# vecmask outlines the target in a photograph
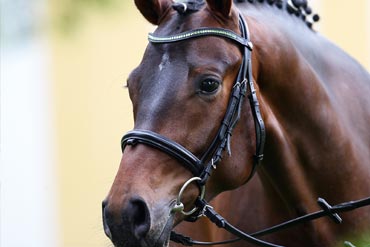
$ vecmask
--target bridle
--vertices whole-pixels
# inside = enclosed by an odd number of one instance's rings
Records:
[[[147,130],[143,130],[137,129],[130,131],[124,135],[121,142],[122,153],[127,145],[144,144],[156,148],[169,155],[175,158],[195,176],[187,181],[180,191],[178,198],[174,207],[173,212],[180,212],[188,217],[188,221],[195,221],[200,215],[204,214],[207,208],[210,209],[209,205],[202,207],[196,207],[188,212],[183,211],[184,207],[181,201],[181,196],[184,189],[195,180],[202,191],[197,202],[204,201],[204,187],[213,170],[215,169],[222,158],[222,154],[225,149],[231,156],[230,143],[232,132],[240,117],[244,97],[249,89],[249,94],[248,96],[254,118],[256,135],[256,151],[253,157],[253,163],[251,172],[248,179],[250,180],[263,157],[263,152],[265,140],[265,126],[260,111],[255,88],[253,83],[252,70],[251,53],[253,46],[250,40],[248,27],[243,17],[239,14],[240,36],[233,31],[221,28],[201,28],[166,37],[158,37],[153,34],[149,34],[148,38],[151,43],[156,44],[171,43],[206,36],[217,36],[231,40],[242,46],[242,60],[237,77],[231,92],[226,112],[216,136],[201,158],[198,157],[181,145],[157,133]],[[263,246],[276,246],[254,238],[248,235],[248,240]]]
[[[263,120],[260,113],[258,100],[256,96],[256,91],[253,84],[251,57],[251,53],[253,46],[249,38],[249,32],[245,21],[240,14],[239,20],[241,36],[232,31],[221,28],[201,28],[166,37],[159,37],[149,34],[149,42],[156,44],[171,43],[206,36],[217,36],[229,39],[242,46],[242,60],[237,77],[231,92],[226,112],[216,136],[201,158],[198,157],[181,145],[157,133],[147,130],[132,130],[123,136],[121,143],[123,152],[127,145],[134,145],[138,143],[145,144],[158,149],[177,159],[186,168],[195,176],[191,181],[196,181],[202,192],[210,175],[222,158],[222,153],[226,149],[231,156],[230,143],[232,132],[240,117],[243,100],[247,92],[248,86],[250,93],[249,98],[255,122],[256,138],[256,152],[253,159],[253,165],[251,173],[248,180],[252,177],[258,165],[263,157],[263,151],[265,139],[265,129]],[[190,215],[193,213],[179,211],[186,215]],[[180,200],[177,205],[179,208]]]
[[[148,38],[151,43],[158,44],[171,43],[206,36],[216,36],[228,39],[233,41],[242,47],[242,60],[237,77],[231,92],[226,112],[216,136],[203,155],[199,158],[190,151],[181,145],[157,133],[147,130],[137,129],[130,131],[123,136],[121,141],[122,153],[126,146],[133,146],[137,144],[144,144],[160,150],[176,159],[195,176],[185,182],[180,191],[172,212],[179,212],[187,216],[186,220],[191,221],[195,221],[201,216],[206,216],[219,227],[223,228],[238,237],[237,239],[215,242],[202,242],[196,241],[171,231],[171,240],[184,245],[211,245],[232,243],[240,240],[244,240],[259,246],[276,247],[280,246],[257,239],[256,237],[278,231],[292,226],[301,223],[319,218],[327,215],[337,223],[341,223],[341,219],[337,213],[353,210],[359,207],[368,206],[370,203],[370,198],[339,204],[335,206],[331,206],[323,199],[319,197],[318,204],[323,210],[294,219],[255,233],[249,234],[243,232],[230,224],[212,208],[204,198],[205,188],[208,179],[217,165],[222,160],[222,155],[225,150],[231,155],[230,143],[232,132],[240,117],[243,100],[248,92],[248,97],[255,125],[256,141],[256,149],[253,159],[252,169],[247,181],[251,179],[255,172],[263,157],[263,153],[266,133],[264,123],[261,114],[252,75],[252,65],[251,54],[253,47],[250,38],[248,27],[246,22],[241,15],[239,15],[240,35],[230,30],[221,28],[200,28],[165,37],[158,37],[153,34],[149,34]],[[187,212],[184,211],[184,206],[181,201],[182,195],[187,186],[195,181],[200,189],[200,194],[195,202],[195,208]]]
[[[256,152],[254,156],[252,172],[249,179],[252,177],[258,165],[262,159],[265,140],[265,129],[263,120],[260,113],[258,101],[253,83],[252,73],[251,54],[253,45],[249,39],[249,32],[246,23],[240,15],[239,19],[241,36],[232,31],[221,28],[201,28],[166,37],[157,37],[149,33],[149,41],[155,44],[172,43],[204,36],[217,36],[229,39],[241,45],[243,54],[242,62],[236,80],[233,87],[226,112],[216,136],[211,144],[201,158],[199,158],[179,144],[157,133],[147,130],[140,130],[138,129],[130,131],[123,136],[121,143],[123,151],[127,145],[133,145],[140,143],[148,145],[158,149],[170,155],[175,158],[196,177],[201,178],[200,185],[205,185],[211,173],[212,169],[216,167],[222,156],[223,151],[226,149],[230,155],[230,139],[234,128],[240,117],[241,110],[243,99],[247,91],[247,87],[249,87],[250,93],[249,98],[255,122],[256,136]]]

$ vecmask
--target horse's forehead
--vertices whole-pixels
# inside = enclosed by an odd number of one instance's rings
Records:
[[[161,67],[162,69],[164,64],[169,64],[170,61],[185,60],[189,63],[202,63],[202,60],[213,62],[226,59],[234,54],[230,53],[229,50],[230,46],[226,44],[222,37],[202,37],[174,43],[170,44],[148,45],[149,50],[154,50],[154,52],[149,52],[144,55],[144,59],[160,61]],[[155,35],[161,37],[166,37],[199,28],[208,27],[220,27],[239,32],[238,24],[236,24],[231,17],[229,22],[221,23],[208,11],[206,7],[204,7],[194,13],[184,14],[179,13],[176,11],[169,11],[168,13],[161,23],[154,32]]]
[[[161,71],[162,73],[163,68],[170,64],[170,59],[169,54],[168,52],[164,52],[161,58],[161,61],[158,67],[160,73]]]
[[[135,80],[140,86],[135,88],[140,89],[139,93],[141,97],[146,98],[146,102],[153,101],[157,101],[159,94],[162,100],[170,101],[174,100],[178,101],[184,98],[188,98],[188,94],[192,94],[195,89],[194,82],[206,75],[211,75],[216,76],[222,80],[231,71],[229,67],[237,67],[239,61],[241,56],[238,52],[238,47],[232,44],[225,47],[221,45],[217,46],[210,46],[209,43],[219,43],[213,41],[219,41],[224,42],[221,38],[215,37],[211,37],[211,42],[205,37],[199,39],[189,40],[188,45],[181,43],[160,45],[151,44],[149,50],[144,56],[143,61],[135,74],[139,75]],[[158,49],[156,46],[166,46],[168,47]],[[233,53],[229,51],[235,49]]]
[[[140,96],[139,100],[146,97],[146,104],[150,100],[157,103],[159,94],[163,94],[161,102],[165,101],[173,100],[175,95],[177,100],[181,100],[179,93],[187,99],[187,93],[191,93],[192,84],[188,82],[201,74],[217,74],[222,79],[229,67],[237,65],[241,58],[241,54],[237,45],[231,41],[221,37],[209,36],[185,40],[180,42],[159,44],[149,43],[141,63],[137,69],[135,75],[135,80],[140,86],[135,88],[140,89]],[[176,12],[169,14],[155,32],[156,36],[160,36],[164,37],[202,27],[217,27],[216,21],[203,10],[183,17]],[[202,20],[199,24],[196,22]]]
[[[239,32],[239,20],[238,15],[236,11],[232,11],[228,19],[223,19],[219,17],[211,11],[205,5],[202,7],[198,9],[200,10],[186,12],[185,14],[180,13],[174,10],[168,11],[157,28],[155,32],[158,36],[164,35],[166,36],[175,34],[179,32],[183,32],[203,27],[214,27],[230,29]]]
[[[193,13],[185,14],[181,14],[175,11],[169,11],[155,31],[164,35],[174,34],[176,32],[181,32],[197,28],[201,26],[214,24],[214,18],[210,16],[208,11],[200,10]]]

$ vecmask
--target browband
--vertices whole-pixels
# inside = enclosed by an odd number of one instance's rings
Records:
[[[253,44],[247,39],[240,36],[234,32],[233,31],[222,28],[211,28],[203,27],[205,28],[200,28],[184,32],[177,34],[164,37],[156,36],[152,33],[148,33],[148,40],[152,43],[169,43],[181,41],[192,38],[206,36],[217,36],[227,38],[233,40],[242,45],[247,47],[250,50],[254,49],[253,48]]]

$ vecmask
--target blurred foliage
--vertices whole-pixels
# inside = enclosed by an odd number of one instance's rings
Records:
[[[350,240],[351,238],[351,241],[346,241],[342,243],[338,244],[338,246],[336,247],[354,247],[352,246],[359,247],[370,247],[370,232],[363,233],[360,237],[354,238],[349,237]]]
[[[52,8],[56,11],[53,17],[57,27],[58,31],[65,33],[69,33],[74,31],[82,24],[84,19],[89,12],[93,11],[100,12],[103,14],[107,14],[111,13],[115,10],[124,5],[128,3],[128,1],[120,0],[54,0]]]

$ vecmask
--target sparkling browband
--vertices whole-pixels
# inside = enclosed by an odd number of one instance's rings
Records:
[[[233,40],[244,46],[245,46],[250,50],[252,50],[253,46],[253,44],[248,40],[243,38],[237,34],[229,30],[221,28],[200,28],[198,29],[197,29],[177,34],[164,37],[155,36],[154,34],[150,33],[148,35],[148,40],[152,43],[163,43],[176,42],[184,40],[191,38],[205,36],[214,36],[225,37]]]

